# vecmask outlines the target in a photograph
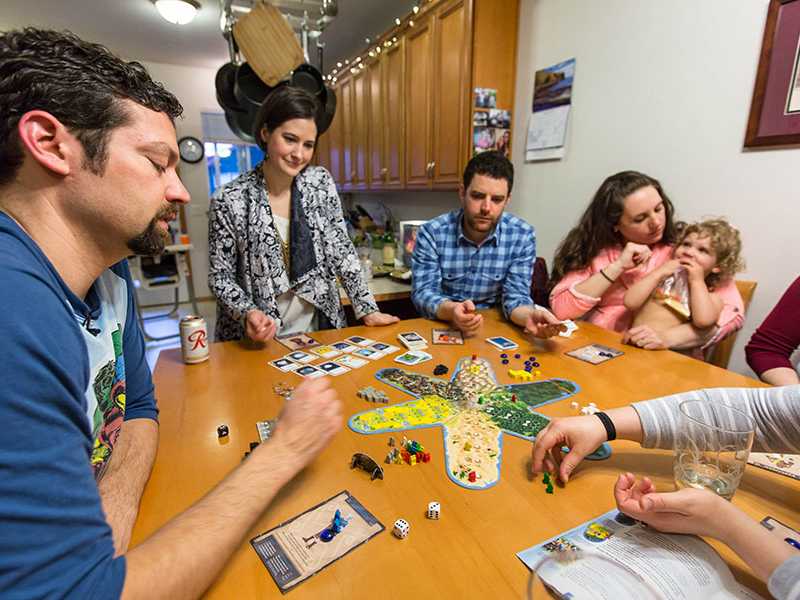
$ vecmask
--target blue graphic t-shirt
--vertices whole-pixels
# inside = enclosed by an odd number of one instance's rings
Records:
[[[82,300],[71,292],[41,250],[13,220],[0,211],[0,421],[4,429],[0,439],[0,598],[52,597],[118,598],[125,578],[125,557],[114,558],[112,534],[103,513],[96,482],[108,464],[123,421],[138,418],[157,418],[151,375],[145,359],[143,335],[136,322],[130,273],[124,260],[102,274]]]

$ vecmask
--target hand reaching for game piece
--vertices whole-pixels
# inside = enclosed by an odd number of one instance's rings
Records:
[[[534,473],[549,472],[553,473],[557,471],[560,480],[564,483],[568,482],[570,475],[583,458],[595,451],[601,444],[607,440],[607,433],[601,421],[593,415],[552,420],[536,437],[532,452],[532,469]],[[565,456],[562,450],[564,446],[571,449]]]
[[[661,335],[648,325],[641,325],[628,330],[623,334],[622,343],[633,345],[646,350],[660,350],[667,349],[668,345]]]
[[[525,325],[524,332],[536,338],[545,339],[552,337],[567,329],[566,325],[561,322],[551,313],[544,309],[534,308],[529,315]]]
[[[336,392],[331,386],[327,378],[306,380],[295,389],[291,397],[285,404],[276,424],[271,440],[284,445],[298,462],[296,466],[298,470],[310,462],[329,442],[342,427],[341,403]]]
[[[459,303],[455,303],[452,314],[452,324],[463,333],[465,337],[471,337],[476,335],[483,322],[483,316],[475,312],[476,308],[474,304],[470,299]]]
[[[259,309],[253,309],[247,312],[246,319],[246,334],[252,340],[258,342],[265,342],[273,338],[276,332],[276,322]]]
[[[377,311],[368,314],[363,317],[364,325],[371,327],[384,326],[390,325],[400,321],[400,319],[396,316]]]

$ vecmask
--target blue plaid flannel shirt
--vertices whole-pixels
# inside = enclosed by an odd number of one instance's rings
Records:
[[[504,315],[507,319],[517,306],[534,305],[530,295],[533,264],[536,256],[534,228],[523,220],[504,212],[493,233],[479,246],[465,237],[462,228],[462,210],[458,209],[431,220],[418,229],[412,260],[412,300],[419,313],[428,318],[435,319],[439,305],[445,300],[461,301],[469,299],[479,308],[488,308],[501,302]]]

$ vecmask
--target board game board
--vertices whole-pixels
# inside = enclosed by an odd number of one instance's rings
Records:
[[[580,391],[576,383],[563,379],[550,379],[519,384],[504,385],[498,384],[490,363],[483,358],[460,358],[450,381],[397,368],[385,368],[376,373],[377,379],[416,398],[400,404],[365,411],[352,416],[348,424],[353,431],[364,434],[377,434],[440,426],[443,430],[446,473],[453,482],[468,489],[488,489],[499,481],[502,456],[502,439],[504,433],[532,441],[549,422],[549,418],[537,412],[535,408],[570,397]],[[604,444],[587,459],[598,460],[610,457],[610,446]],[[470,481],[469,473],[474,473],[474,481]]]

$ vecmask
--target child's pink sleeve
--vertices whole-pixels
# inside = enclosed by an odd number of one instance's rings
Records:
[[[715,291],[723,301],[723,308],[717,323],[717,331],[707,343],[701,348],[704,350],[711,346],[716,344],[731,334],[739,330],[744,325],[744,304],[734,280],[732,279]]]
[[[575,286],[586,280],[594,274],[590,266],[584,269],[568,272],[554,288],[550,295],[550,304],[552,312],[561,320],[579,318],[596,306],[601,299],[583,294],[575,290]]]

